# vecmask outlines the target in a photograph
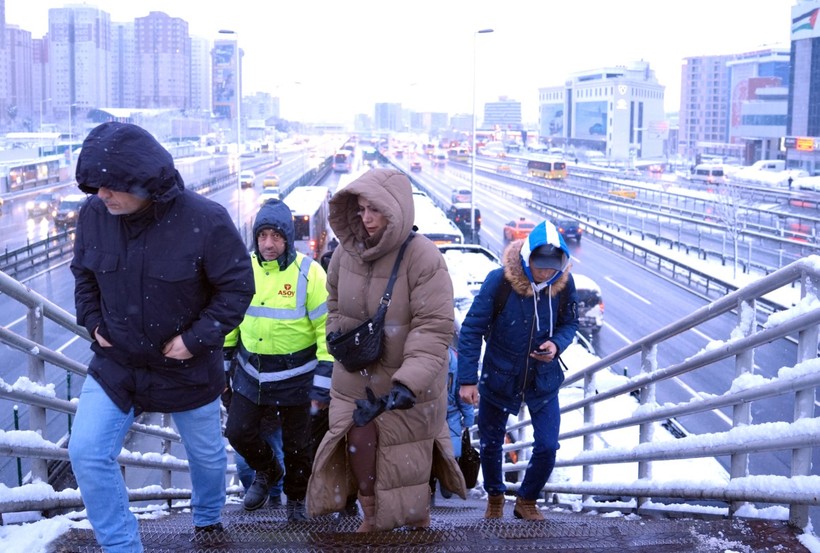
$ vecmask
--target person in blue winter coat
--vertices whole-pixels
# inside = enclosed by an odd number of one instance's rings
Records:
[[[487,275],[462,324],[459,341],[458,373],[459,395],[462,400],[478,407],[478,427],[481,440],[481,466],[488,503],[484,518],[502,518],[506,487],[502,475],[502,449],[508,416],[519,412],[522,402],[526,403],[532,421],[534,442],[532,455],[516,498],[514,515],[525,520],[544,520],[535,503],[555,466],[560,422],[558,391],[564,376],[558,357],[572,342],[578,327],[577,302],[574,280],[570,272],[570,252],[553,223],[544,220],[536,226],[527,238],[510,243],[503,253],[503,267],[492,271]],[[486,342],[480,378],[479,369],[482,341]],[[496,309],[496,297],[505,298],[502,308]]]
[[[449,348],[449,369],[447,377],[448,401],[447,422],[450,433],[454,456],[457,460],[461,457],[462,449],[462,434],[464,430],[473,426],[475,419],[475,408],[473,404],[463,401],[459,395],[458,372],[458,354],[457,349],[460,324],[456,319],[454,333],[453,342]],[[431,495],[435,495],[436,477],[431,475],[430,485],[431,489]],[[440,492],[444,498],[452,497],[452,492],[442,487]]]
[[[78,188],[91,195],[80,210],[70,268],[75,279],[76,321],[90,332],[93,354],[79,400],[68,449],[72,466],[96,539],[107,553],[143,552],[136,519],[129,509],[128,495],[117,458],[134,417],[144,411],[171,413],[188,456],[192,487],[191,505],[196,535],[222,531],[221,512],[225,502],[227,457],[221,425],[220,396],[226,385],[223,363],[223,345],[226,335],[241,322],[254,294],[254,275],[245,245],[224,206],[186,189],[172,157],[150,133],[136,125],[108,121],[94,128],[84,140],[76,168]]]

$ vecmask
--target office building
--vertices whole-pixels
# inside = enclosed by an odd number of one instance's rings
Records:
[[[521,102],[505,97],[500,97],[498,101],[485,103],[483,121],[479,128],[499,130],[503,131],[510,130],[521,130],[522,125]]]
[[[728,141],[733,144],[743,145],[741,164],[748,165],[760,159],[777,159],[781,157],[780,146],[781,138],[785,135],[788,104],[790,53],[788,49],[766,49],[737,55],[728,62],[730,95],[729,102]]]
[[[806,170],[810,175],[820,175],[820,0],[798,2],[792,9],[791,46],[791,87],[789,93],[789,107],[787,123],[787,134],[784,140],[788,167]]]
[[[664,87],[659,84],[648,62],[640,61],[627,66],[597,68],[572,75],[565,85],[539,88],[539,133],[541,142],[575,151],[582,159],[584,152],[596,152],[596,156],[603,156],[611,162],[626,163],[638,158],[661,158],[667,155],[668,126],[664,114]]]

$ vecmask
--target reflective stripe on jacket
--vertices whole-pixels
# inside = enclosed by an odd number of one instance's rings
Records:
[[[238,347],[239,370],[234,377],[234,391],[259,404],[293,405],[309,401],[309,395],[314,384],[314,374],[318,361],[333,361],[326,349],[325,327],[327,316],[327,295],[325,274],[319,264],[299,252],[294,262],[282,271],[276,261],[262,262],[252,253],[256,292],[241,324],[226,337],[225,347]]]

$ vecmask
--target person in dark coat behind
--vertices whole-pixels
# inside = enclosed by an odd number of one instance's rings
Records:
[[[75,174],[80,189],[91,195],[79,212],[71,271],[75,278],[75,300],[78,323],[91,333],[93,355],[80,397],[69,446],[70,459],[96,538],[106,552],[138,552],[143,550],[117,459],[132,421],[143,411],[172,413],[188,456],[192,485],[192,506],[195,535],[222,530],[221,511],[225,501],[227,458],[220,420],[220,395],[225,387],[222,346],[226,335],[240,323],[254,293],[254,277],[246,247],[224,207],[185,188],[171,156],[147,131],[135,125],[110,122],[95,127],[84,141]]]

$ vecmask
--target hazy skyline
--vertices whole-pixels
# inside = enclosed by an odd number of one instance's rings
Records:
[[[694,0],[678,3],[654,0],[551,2],[543,0],[478,1],[456,0],[448,2],[421,0],[404,4],[364,0],[344,2],[325,0],[261,4],[247,0],[235,0],[220,5],[189,0],[143,0],[138,3],[101,0],[84,4],[108,11],[113,22],[125,22],[157,10],[189,22],[189,34],[215,40],[220,29],[236,30],[243,51],[243,95],[261,91],[280,96],[282,116],[291,120],[349,122],[356,113],[372,114],[375,102],[397,102],[415,111],[471,112],[473,95],[473,53],[476,59],[476,106],[480,114],[484,103],[504,96],[521,101],[525,123],[537,120],[538,88],[563,84],[572,73],[605,66],[627,65],[645,59],[666,89],[665,111],[679,110],[681,61],[686,57],[734,53],[769,47],[788,47],[792,0]],[[79,4],[52,0],[6,0],[6,22],[32,32],[33,38],[41,38],[47,30],[49,8]],[[494,33],[475,36],[476,29],[493,28]]]

